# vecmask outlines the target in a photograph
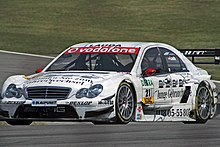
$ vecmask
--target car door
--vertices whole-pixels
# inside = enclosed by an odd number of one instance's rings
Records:
[[[157,47],[152,47],[145,50],[144,55],[142,58],[141,65],[142,74],[143,72],[141,79],[142,82],[143,98],[153,97],[155,106],[157,105],[170,104],[171,104],[171,100],[168,94],[171,89],[171,80],[170,76],[166,71],[165,69],[166,67],[161,57],[161,55]],[[148,73],[145,72],[149,70],[151,71],[150,73],[146,72]],[[152,70],[155,70],[155,72],[152,72]]]
[[[168,94],[171,99],[172,104],[185,103],[187,103],[187,98],[189,97],[183,97],[184,93],[185,90],[189,92],[190,91],[190,87],[186,87],[185,84],[185,80],[187,79],[188,71],[184,63],[183,62],[175,53],[168,49],[163,47],[159,47],[161,53],[163,57],[167,64],[168,73],[170,74],[171,82],[171,89],[168,93]],[[188,88],[187,90],[185,89]]]

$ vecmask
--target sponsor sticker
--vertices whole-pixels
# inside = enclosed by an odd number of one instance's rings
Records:
[[[140,113],[142,111],[142,107],[140,105],[137,109],[138,112]]]
[[[168,61],[176,61],[176,57],[174,56],[170,56],[166,59],[168,59]]]
[[[73,101],[69,102],[69,105],[76,106],[88,106],[93,103],[91,102],[93,101]]]
[[[56,107],[57,105],[57,99],[32,99],[32,106],[35,107],[48,107],[46,106],[52,107]]]
[[[86,83],[92,83],[92,80],[90,79],[82,78],[78,78],[66,77],[58,76],[52,77],[52,76],[50,77],[45,77],[32,80],[27,82],[26,84],[42,83],[44,83],[44,82],[49,84],[56,83],[68,83],[82,85]]]
[[[159,88],[163,88],[176,87],[183,87],[186,82],[186,80],[184,79],[176,79],[178,80],[173,79],[172,81],[163,80],[159,80]]]
[[[0,101],[0,104],[24,104],[26,102],[24,101]]]
[[[81,54],[86,53],[93,54],[97,53],[110,54],[138,54],[139,48],[135,47],[129,47],[113,46],[91,46],[89,47],[71,47],[63,54]]]
[[[158,110],[156,111],[156,115],[161,115],[165,117],[188,117],[190,114],[190,108],[176,108],[178,109],[171,108],[173,109],[165,110]]]
[[[141,82],[142,86],[152,86],[153,85],[153,81],[151,79],[147,79],[143,78],[145,79],[141,79]]]
[[[102,100],[97,102],[99,103],[97,104],[102,105],[113,105],[115,103],[111,100]]]
[[[174,98],[182,97],[184,93],[184,90],[183,89],[179,90],[177,90],[177,91],[173,89],[169,89],[168,91],[158,91],[158,96],[157,94],[158,99]]]
[[[138,112],[137,116],[137,120],[142,120],[142,114],[139,114]]]
[[[145,104],[153,104],[154,102],[154,97],[153,96],[150,96],[146,97],[142,97],[142,103]]]

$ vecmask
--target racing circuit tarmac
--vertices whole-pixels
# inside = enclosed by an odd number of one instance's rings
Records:
[[[64,146],[95,146],[93,147],[99,146],[106,147],[119,146],[134,147],[132,146],[142,147],[159,146],[163,147],[196,146],[202,147],[207,146],[211,147],[216,146],[220,146],[220,115],[217,115],[214,119],[210,120],[205,124],[184,124],[180,122],[157,122],[131,123],[127,125],[94,125],[91,123],[70,122],[66,123],[61,122],[57,123],[52,122],[47,122],[35,123],[35,125],[27,126],[16,126],[0,125],[0,146],[32,146],[41,147],[45,146],[49,147]],[[21,55],[9,54],[0,52],[0,84],[2,84],[6,77],[15,74],[28,74],[33,73],[37,68],[41,68],[48,63],[51,59]],[[218,109],[218,114],[220,113],[220,109]]]

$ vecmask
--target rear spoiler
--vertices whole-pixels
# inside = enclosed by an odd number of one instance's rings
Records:
[[[197,64],[220,64],[220,49],[183,49],[179,51],[181,52],[187,57],[191,57],[192,59],[192,63]],[[195,58],[198,57],[213,57],[214,60],[210,61],[203,61],[195,62]]]

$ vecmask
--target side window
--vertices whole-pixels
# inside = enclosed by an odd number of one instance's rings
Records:
[[[143,71],[149,68],[153,68],[157,70],[156,74],[157,73],[164,73],[164,67],[161,56],[157,48],[155,47],[153,48],[151,48],[146,51],[143,58],[141,63],[141,67],[142,71]]]
[[[170,72],[174,72],[187,71],[187,69],[184,63],[183,62],[176,54],[169,50],[165,48],[160,48],[160,50],[167,63],[168,71]]]

